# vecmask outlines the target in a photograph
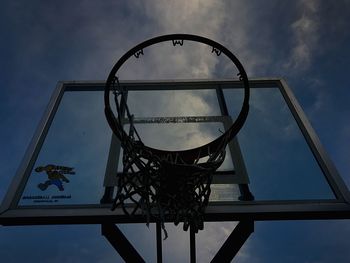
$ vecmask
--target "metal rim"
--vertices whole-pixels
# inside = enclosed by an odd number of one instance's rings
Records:
[[[117,62],[112,69],[107,79],[104,92],[105,115],[109,125],[114,133],[118,135],[118,129],[115,122],[118,121],[111,108],[110,97],[111,87],[117,72],[128,59],[132,56],[138,56],[143,53],[143,49],[152,45],[163,42],[172,41],[174,46],[177,44],[183,45],[183,40],[202,43],[212,47],[214,52],[218,55],[222,53],[226,55],[229,58],[239,71],[238,75],[240,80],[243,82],[244,90],[244,98],[240,112],[238,116],[230,128],[224,133],[213,141],[201,146],[187,150],[169,151],[154,148],[147,146],[143,146],[156,155],[161,156],[172,154],[180,154],[185,159],[191,160],[195,155],[196,159],[198,156],[203,157],[207,155],[205,153],[208,148],[213,149],[219,149],[222,144],[229,141],[236,136],[239,131],[243,126],[246,120],[249,110],[249,104],[250,92],[248,78],[243,66],[234,54],[221,44],[207,38],[195,35],[185,34],[172,34],[168,35],[163,35],[145,41],[137,45],[124,54]],[[121,132],[127,134],[123,129]]]

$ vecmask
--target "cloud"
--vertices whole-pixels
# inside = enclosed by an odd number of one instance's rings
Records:
[[[224,17],[219,15],[225,12],[225,6],[222,2],[212,1],[188,1],[184,0],[174,1],[166,1],[156,0],[154,1],[150,1],[142,6],[148,16],[152,18],[156,23],[161,33],[176,33],[183,32],[199,34],[210,37],[215,36],[215,33],[218,32],[223,21]]]
[[[201,1],[159,1],[138,2],[134,2],[133,6],[134,10],[142,11],[151,20],[154,27],[154,33],[147,38],[153,37],[156,31],[156,35],[179,33],[195,34],[204,36],[215,39],[215,33],[219,31],[224,18],[218,15],[223,9],[223,5],[209,1],[205,2]],[[132,70],[130,74],[123,72],[127,78],[166,78],[210,78],[217,62],[217,57],[210,53],[211,50],[206,45],[194,44],[187,41],[182,48],[172,47],[171,43],[165,43],[168,45],[159,45],[153,49],[151,48],[146,51],[149,57],[143,56],[142,60],[148,59],[139,63],[148,63],[143,65],[143,70]],[[140,76],[135,77],[135,72]]]
[[[331,107],[332,102],[331,101],[329,89],[327,88],[326,84],[322,79],[314,77],[307,77],[309,78],[304,78],[304,82],[306,85],[308,89],[312,94],[312,99],[306,109],[307,114],[310,120],[314,120],[317,121],[322,113],[330,107]]]
[[[229,235],[236,226],[238,222],[218,222],[216,223],[212,222],[205,222],[204,230],[199,232],[196,236],[197,256],[197,262],[210,262],[211,260],[216,254]]]
[[[268,60],[259,49],[254,49],[255,41],[255,36],[250,32],[256,20],[256,10],[253,9],[251,4],[241,1],[230,2],[206,1],[187,1],[183,0],[175,1],[156,1],[138,2],[133,2],[133,6],[134,10],[142,11],[151,20],[157,35],[173,33],[186,33],[199,35],[210,38],[224,45],[235,54],[242,61],[247,72],[252,75],[264,68]],[[150,63],[152,71],[148,71],[143,77],[149,78],[157,75],[161,78],[166,78],[170,75],[166,72],[172,72],[176,78],[207,78],[224,77],[228,78],[237,77],[231,61],[223,56],[217,57],[211,53],[211,49],[202,45],[191,46],[187,41],[180,50],[175,50],[167,51],[160,48],[157,49],[158,57],[153,53],[153,57]],[[268,35],[262,35],[266,40]],[[133,75],[129,77],[135,76],[135,70],[133,70]],[[191,48],[184,51],[189,45]],[[141,73],[137,69],[136,73]]]
[[[312,57],[319,39],[319,27],[318,6],[318,2],[311,0],[301,0],[299,3],[299,15],[298,19],[291,24],[291,28],[294,40],[294,45],[290,53],[288,62],[284,64],[285,68],[297,71],[302,71],[308,69],[310,66]]]

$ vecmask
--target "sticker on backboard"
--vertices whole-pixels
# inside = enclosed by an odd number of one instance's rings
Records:
[[[73,167],[62,166],[58,165],[49,164],[45,166],[38,166],[33,170],[37,173],[46,173],[47,179],[38,184],[37,188],[44,192],[51,188],[52,190],[55,189],[61,192],[65,192],[65,185],[63,184],[67,184],[71,181],[67,177],[67,175],[74,175],[75,172]],[[71,199],[71,194],[55,195],[42,195],[24,196],[23,199],[32,199],[34,203],[41,202],[58,202],[58,199]]]
[[[64,191],[63,181],[64,182],[69,184],[69,180],[63,175],[66,174],[76,174],[73,170],[74,168],[67,167],[63,166],[58,166],[50,164],[49,165],[36,167],[35,170],[37,173],[44,172],[47,174],[47,180],[43,183],[38,184],[38,188],[43,191],[45,191],[49,186],[53,185],[57,187],[59,191]]]

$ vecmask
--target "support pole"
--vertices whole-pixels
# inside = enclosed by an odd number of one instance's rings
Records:
[[[190,226],[190,261],[191,263],[195,263],[196,261],[196,250],[195,237],[195,233],[192,226]]]
[[[124,260],[126,262],[143,263],[145,262],[133,246],[124,235],[116,225],[110,223],[101,225],[102,235],[105,236],[110,243]]]
[[[157,263],[162,263],[162,239],[161,232],[162,234],[161,229],[161,224],[162,223],[158,222],[156,224],[156,231],[157,247]]]
[[[212,260],[211,263],[220,263],[231,262],[232,260],[238,252],[250,235],[250,234],[254,232],[254,221],[250,220],[245,220],[247,221],[242,221],[238,223],[238,224],[235,228]]]

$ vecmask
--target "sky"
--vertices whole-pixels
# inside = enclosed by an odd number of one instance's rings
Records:
[[[269,77],[283,77],[294,93],[348,187],[350,183],[349,147],[350,133],[349,79],[350,37],[348,26],[350,19],[350,1],[183,1],[153,1],[1,1],[0,31],[1,35],[0,86],[1,149],[0,154],[0,199],[3,198],[38,124],[58,80],[105,80],[111,68],[121,55],[135,45],[151,37],[171,33],[187,33],[205,36],[222,44],[238,56],[250,78]],[[239,253],[234,262],[349,262],[350,256],[347,240],[350,235],[350,222],[346,220],[314,221],[256,222],[254,232]],[[0,255],[3,262],[78,262],[118,262],[120,258],[100,233],[99,226],[42,226],[38,227],[0,227]],[[201,49],[178,55],[150,51],[149,61],[151,68],[128,64],[133,70],[124,69],[121,74],[125,79],[186,78],[208,78],[229,76],[230,69],[213,56],[202,57]],[[231,222],[217,225],[210,224],[201,235],[209,236],[213,239],[201,239],[203,250],[198,255],[203,263],[216,250],[234,226]],[[155,244],[146,241],[153,238],[153,230],[142,225],[131,228],[121,225],[122,229],[139,250],[151,257],[149,251]],[[174,230],[164,249],[170,260],[164,262],[183,262],[189,248],[178,240],[187,237],[180,230]],[[140,239],[140,234],[147,238]]]

